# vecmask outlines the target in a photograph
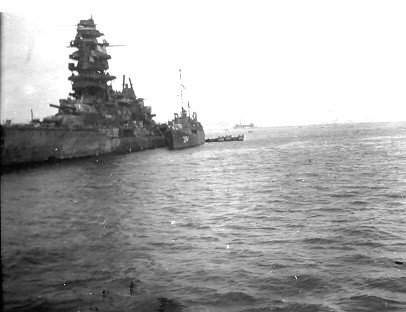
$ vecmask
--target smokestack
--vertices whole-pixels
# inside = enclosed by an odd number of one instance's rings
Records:
[[[133,87],[132,83],[131,78],[129,78],[130,86],[133,91]]]

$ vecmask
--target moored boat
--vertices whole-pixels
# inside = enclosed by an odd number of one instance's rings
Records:
[[[182,149],[196,146],[201,145],[205,143],[205,135],[203,127],[197,119],[197,115],[194,111],[191,117],[183,107],[183,93],[182,91],[184,87],[182,81],[181,70],[179,70],[180,76],[180,83],[181,89],[180,93],[181,103],[182,104],[180,117],[176,112],[174,115],[174,119],[168,122],[168,128],[165,134],[167,141],[168,148],[172,150]],[[190,109],[189,101],[188,103],[188,109]]]
[[[185,109],[182,106],[182,111],[180,117],[178,114],[174,113],[174,119],[168,123],[168,129],[166,132],[167,143],[169,149],[174,150],[197,146],[205,143],[205,134],[202,125],[197,121],[197,117],[196,113],[193,113],[192,117],[188,116]]]
[[[238,141],[243,141],[244,139],[244,135],[240,135],[236,136],[227,135],[225,136],[221,136],[214,138],[208,138],[204,140],[207,142],[221,142]]]

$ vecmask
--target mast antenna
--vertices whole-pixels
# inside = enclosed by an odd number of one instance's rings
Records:
[[[182,82],[182,78],[181,69],[179,69],[180,85],[180,89],[181,105],[183,109],[183,95],[182,86],[183,88]]]

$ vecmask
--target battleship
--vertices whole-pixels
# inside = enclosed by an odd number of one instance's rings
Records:
[[[176,112],[174,115],[174,119],[168,122],[168,128],[165,134],[167,140],[167,144],[169,149],[174,150],[192,147],[200,145],[205,143],[205,133],[203,127],[199,121],[198,123],[196,111],[195,113],[194,111],[191,118],[190,114],[183,108],[183,95],[182,88],[184,88],[182,81],[181,74],[181,70],[179,70],[180,76],[180,83],[181,89],[180,93],[181,103],[181,112],[180,117]],[[189,101],[188,103],[188,109],[190,109]]]
[[[80,21],[77,25],[77,34],[69,45],[76,50],[68,57],[75,62],[68,63],[68,68],[72,73],[69,79],[73,90],[66,99],[59,99],[59,105],[49,104],[58,111],[54,116],[44,117],[42,121],[32,118],[30,123],[24,124],[12,124],[9,119],[1,128],[1,166],[6,166],[42,162],[52,160],[69,159],[102,155],[112,153],[127,153],[166,146],[166,139],[153,119],[154,115],[151,111],[151,107],[144,105],[144,99],[136,97],[131,79],[129,79],[130,87],[123,76],[122,91],[114,91],[110,82],[116,78],[106,71],[109,67],[108,60],[112,58],[105,49],[110,45],[104,38],[101,43],[99,37],[105,35],[96,29],[96,25],[92,18]]]

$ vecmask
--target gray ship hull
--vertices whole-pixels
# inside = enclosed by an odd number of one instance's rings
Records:
[[[1,165],[6,166],[30,163],[42,162],[51,160],[68,159],[95,156],[112,153],[125,153],[134,152],[166,146],[166,142],[164,136],[143,136],[111,137],[97,130],[71,130],[63,128],[35,128],[27,126],[16,127],[16,126],[5,127],[1,126],[2,138]]]
[[[168,147],[168,149],[174,150],[192,147],[200,145],[205,143],[205,134],[203,130],[198,130],[196,134],[190,133],[185,131],[179,130],[169,129],[166,134]]]

